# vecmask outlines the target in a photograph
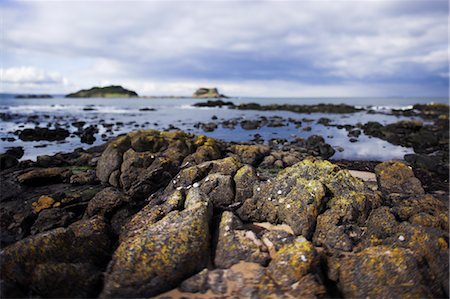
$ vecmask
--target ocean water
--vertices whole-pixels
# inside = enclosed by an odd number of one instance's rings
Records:
[[[411,148],[395,146],[377,138],[371,138],[362,134],[354,144],[350,142],[346,130],[317,124],[317,120],[322,117],[330,118],[332,124],[354,124],[375,121],[386,124],[412,118],[380,114],[368,114],[364,112],[348,114],[324,114],[320,113],[302,114],[284,111],[246,111],[224,108],[198,108],[191,105],[204,100],[188,98],[176,99],[154,98],[116,98],[112,99],[98,98],[81,99],[58,96],[50,99],[15,99],[13,95],[0,95],[0,114],[3,116],[0,121],[0,138],[14,138],[14,141],[0,140],[0,153],[13,146],[23,146],[25,151],[24,159],[34,159],[39,155],[73,151],[76,147],[86,148],[104,143],[100,135],[105,134],[109,138],[134,130],[143,129],[164,129],[172,126],[196,134],[202,134],[227,141],[241,142],[253,139],[255,134],[260,134],[266,142],[272,138],[306,138],[311,135],[316,134],[323,136],[327,142],[334,147],[344,149],[336,152],[332,159],[377,160],[402,159],[405,154],[414,152]],[[262,104],[308,104],[329,103],[336,104],[343,103],[360,107],[370,107],[374,110],[385,111],[392,109],[406,109],[417,103],[449,103],[447,98],[229,98],[235,104],[254,102]],[[23,128],[33,128],[37,125],[50,128],[63,127],[75,132],[72,122],[83,121],[88,125],[98,125],[99,132],[93,145],[82,144],[78,136],[72,135],[63,142],[40,141],[36,142],[23,142],[12,133]],[[253,120],[262,116],[277,116],[301,120],[305,118],[311,120],[307,124],[304,120],[300,129],[291,123],[286,122],[287,126],[273,128],[265,126],[257,130],[244,130],[238,125],[233,129],[222,128],[220,124],[214,132],[206,132],[193,126],[199,122],[218,122],[234,118]],[[112,124],[113,131],[108,133],[102,123]],[[157,111],[139,111],[143,108],[153,108]],[[313,129],[308,132],[302,129],[307,125]],[[212,116],[217,116],[218,120],[211,120]]]

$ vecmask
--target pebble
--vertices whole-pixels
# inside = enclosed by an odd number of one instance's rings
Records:
[[[306,256],[302,254],[300,257],[303,262],[306,262],[307,260]]]
[[[291,208],[291,206],[292,205],[288,204],[286,206],[287,209]]]
[[[404,241],[405,239],[406,238],[402,235],[401,235],[397,238],[401,241]]]
[[[280,191],[279,189],[277,192],[278,195],[281,195],[282,193],[281,189]]]
[[[196,181],[193,185],[194,188],[198,188],[199,187],[199,183],[197,182]]]

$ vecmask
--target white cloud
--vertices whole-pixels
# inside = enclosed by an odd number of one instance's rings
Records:
[[[7,66],[11,68],[24,64],[47,67],[44,57],[52,57],[61,64],[48,66],[57,70],[79,86],[85,87],[103,82],[146,82],[142,90],[158,94],[166,93],[166,88],[172,88],[173,93],[200,85],[213,79],[229,86],[241,86],[236,90],[246,89],[252,81],[255,95],[263,93],[256,82],[290,82],[291,90],[293,85],[338,92],[337,87],[364,86],[367,92],[375,92],[373,82],[422,77],[427,82],[448,72],[448,59],[446,53],[448,46],[447,14],[431,8],[435,3],[442,4],[446,1],[406,1],[334,1],[279,1],[275,2],[231,1],[224,2],[160,1],[80,1],[36,1],[16,2],[4,7],[4,38],[2,47],[8,57]],[[421,14],[421,5],[428,8]],[[59,80],[47,75],[48,80]],[[279,89],[282,94],[287,89]]]
[[[68,81],[57,72],[51,72],[29,66],[24,66],[20,67],[14,67],[10,68],[0,69],[0,74],[1,80],[5,83],[16,83],[18,84],[23,83],[46,84],[63,84]]]

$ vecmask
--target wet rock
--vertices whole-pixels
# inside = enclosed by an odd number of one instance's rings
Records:
[[[267,264],[270,258],[265,246],[256,236],[252,231],[248,231],[242,230],[242,222],[231,212],[225,211],[222,215],[221,221],[219,227],[217,249],[216,249],[214,262],[216,267],[221,268],[228,268],[242,260],[243,261],[259,263],[263,265]]]
[[[240,124],[241,128],[245,130],[255,130],[262,126],[261,125],[260,121],[256,120],[244,120],[240,122]]]
[[[68,130],[61,128],[52,129],[36,127],[35,129],[25,129],[21,131],[20,132],[18,136],[23,141],[43,141],[41,140],[52,141],[65,140],[70,134]]]
[[[342,104],[328,104],[306,105],[300,105],[278,104],[262,105],[255,103],[244,103],[236,106],[237,109],[244,110],[259,110],[268,111],[277,110],[290,111],[298,113],[353,113],[358,112],[363,110],[350,105]]]
[[[217,130],[217,124],[213,122],[208,122],[210,123],[205,123],[201,126],[204,131],[207,132],[213,132],[216,128]]]
[[[68,180],[71,175],[71,171],[68,168],[52,167],[50,168],[37,168],[29,171],[22,174],[17,177],[17,181],[22,184],[27,185],[33,186],[42,185],[53,184],[61,182]]]
[[[375,167],[375,171],[377,178],[378,185],[381,192],[386,195],[393,193],[408,195],[424,194],[424,191],[420,182],[415,176],[411,168],[407,166],[403,163],[394,161],[388,161],[380,164]]]
[[[339,261],[339,277],[338,286],[344,297],[357,298],[378,297],[392,298],[409,297],[433,297],[427,286],[419,267],[417,261],[411,253],[404,249],[384,246],[377,246],[375,247],[370,247],[356,254],[345,257]]]
[[[174,287],[185,279],[201,270],[207,265],[209,257],[209,224],[212,214],[208,199],[204,198],[202,202],[190,206],[181,212],[175,210],[153,225],[148,226],[123,240],[115,252],[106,274],[104,288],[100,297],[144,297],[153,296]]]
[[[209,100],[205,102],[201,102],[193,104],[193,106],[198,107],[215,107],[230,106],[234,106],[234,104],[233,103],[229,101],[215,100]]]
[[[240,161],[245,164],[249,164],[253,166],[257,166],[263,159],[266,156],[270,153],[270,148],[266,146],[262,145],[235,145],[231,147],[232,152],[236,154]]]

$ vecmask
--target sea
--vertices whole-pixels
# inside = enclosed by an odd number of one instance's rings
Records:
[[[323,136],[325,141],[337,149],[332,159],[367,160],[384,161],[394,159],[402,159],[405,154],[414,153],[411,148],[393,145],[385,141],[362,134],[356,142],[350,142],[346,130],[320,124],[316,121],[324,117],[331,119],[331,124],[362,124],[372,121],[387,124],[414,117],[397,116],[384,114],[392,109],[410,109],[416,103],[449,103],[449,98],[409,98],[405,97],[365,98],[266,98],[241,97],[225,99],[234,103],[285,104],[308,105],[323,103],[336,104],[342,103],[370,109],[380,113],[369,114],[365,112],[346,114],[328,114],[320,113],[302,114],[285,111],[267,111],[237,110],[226,107],[200,108],[192,104],[207,100],[191,98],[66,98],[62,95],[56,95],[52,98],[38,99],[19,99],[13,94],[0,94],[0,153],[11,147],[22,146],[25,152],[22,160],[27,159],[35,160],[38,155],[50,155],[60,152],[70,152],[77,148],[86,148],[102,144],[107,140],[130,131],[142,129],[161,129],[175,128],[196,134],[202,134],[226,141],[245,142],[253,139],[257,133],[267,142],[273,138],[292,140],[296,138],[306,138],[314,134]],[[15,133],[19,130],[38,126],[51,128],[62,127],[72,132],[77,130],[72,124],[81,121],[86,122],[85,127],[96,124],[99,130],[96,136],[96,141],[90,145],[81,143],[80,138],[72,133],[65,141],[21,141]],[[243,120],[255,120],[262,116],[269,117],[278,116],[286,119],[290,118],[303,121],[300,127],[287,121],[284,127],[265,127],[255,130],[244,130],[238,124],[234,129],[224,128],[220,125],[221,121],[236,118]],[[195,124],[213,122],[218,123],[218,128],[212,132],[205,132]],[[142,111],[143,108],[151,108],[155,111]],[[108,124],[113,129],[109,131],[104,124]],[[311,131],[302,130],[307,126],[311,127]]]

